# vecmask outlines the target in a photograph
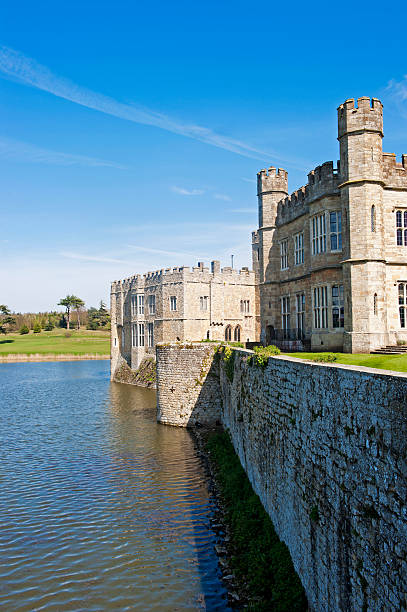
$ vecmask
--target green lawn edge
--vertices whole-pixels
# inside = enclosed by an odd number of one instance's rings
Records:
[[[348,365],[361,366],[377,369],[382,369],[391,371],[407,373],[407,354],[393,355],[358,354],[345,353],[333,353],[337,359],[333,363]],[[294,353],[281,353],[285,356],[300,358],[300,359],[313,361],[320,356],[326,355],[326,353],[311,353],[298,352]]]

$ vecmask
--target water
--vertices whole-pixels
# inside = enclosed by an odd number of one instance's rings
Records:
[[[188,431],[159,425],[155,422],[155,392],[108,382],[108,361],[6,364],[0,365],[0,609],[7,611],[139,610],[146,611],[205,610],[228,610],[214,551],[215,537],[209,526],[211,507],[203,471]]]

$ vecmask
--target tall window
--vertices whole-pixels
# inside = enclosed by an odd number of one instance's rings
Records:
[[[406,322],[407,294],[406,296],[407,288],[407,283],[399,283],[398,288],[399,315],[401,328],[406,328]]]
[[[375,232],[376,230],[376,210],[375,205],[372,205],[371,210],[371,232]]]
[[[225,330],[225,340],[227,341],[231,341],[232,337],[232,327],[229,325],[228,325]]]
[[[136,324],[136,323],[132,325],[132,346],[135,347],[144,347],[144,331],[145,327],[143,323]]]
[[[208,309],[208,304],[209,296],[201,296],[200,299],[200,310],[203,311],[207,311]]]
[[[132,316],[135,316],[137,313],[137,295],[132,295],[131,298],[131,310]]]
[[[328,294],[326,285],[321,287],[315,287],[313,290],[313,299],[314,321],[314,328],[319,329],[328,327],[328,314],[327,301]]]
[[[288,239],[286,239],[280,242],[280,252],[281,270],[289,269],[288,268]]]
[[[144,339],[144,334],[145,328],[144,323],[139,323],[138,326],[138,346],[140,347],[144,347],[145,344]]]
[[[234,341],[239,342],[240,342],[241,333],[241,329],[239,325],[236,327],[234,331]]]
[[[144,295],[139,295],[138,298],[138,314],[142,315],[143,313],[144,315]]]
[[[407,211],[402,212],[399,209],[396,213],[396,239],[398,247],[403,245],[407,247]]]
[[[149,315],[150,314],[155,314],[155,295],[149,295],[148,300]]]
[[[281,299],[281,308],[282,322],[282,326],[283,330],[289,330],[290,328],[290,297],[288,296],[283,296]]]
[[[304,236],[303,232],[299,233],[294,236],[294,255],[295,265],[299,265],[303,263],[304,263]]]
[[[148,323],[148,347],[153,347],[154,345],[154,324],[152,323]]]
[[[375,293],[373,297],[373,307],[374,315],[377,316],[378,314],[378,304],[377,293]]]
[[[241,300],[240,303],[240,312],[246,314],[250,312],[250,301],[248,300]]]
[[[177,300],[176,296],[171,296],[170,299],[170,310],[172,311],[176,311],[177,309]]]
[[[305,323],[305,294],[301,293],[303,294],[297,294],[296,297],[296,305],[297,329],[301,331],[302,332],[304,331]]]
[[[337,286],[332,286],[332,324],[333,328],[344,328],[344,296],[343,285],[339,285]]]
[[[329,212],[330,228],[330,251],[338,251],[342,250],[342,238],[341,215],[341,211]]]
[[[312,221],[312,254],[315,255],[321,253],[326,252],[326,220],[325,213],[312,217]]]

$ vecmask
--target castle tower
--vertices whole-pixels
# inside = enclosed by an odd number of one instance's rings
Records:
[[[382,103],[376,98],[360,97],[356,107],[353,98],[338,107],[338,138],[340,145],[341,202],[343,214],[343,231],[348,238],[343,242],[348,245],[344,256],[343,269],[346,300],[345,305],[345,327],[344,350],[352,352],[365,352],[375,347],[385,344],[385,321],[373,316],[373,295],[377,295],[385,311],[385,282],[383,200],[383,158],[382,149],[383,127],[383,112]]]
[[[258,262],[254,268],[257,274],[260,292],[259,300],[260,304],[260,319],[262,323],[261,336],[262,341],[266,341],[266,328],[271,326],[275,327],[277,323],[273,320],[278,309],[275,286],[270,284],[265,284],[269,269],[276,269],[279,260],[278,245],[273,241],[276,224],[278,209],[278,203],[288,195],[288,188],[287,171],[281,168],[270,167],[267,172],[264,168],[257,175],[259,218],[259,228],[253,240],[253,261],[257,256]]]

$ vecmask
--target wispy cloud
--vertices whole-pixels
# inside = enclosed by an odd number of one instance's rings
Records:
[[[256,208],[254,207],[250,207],[252,208],[241,208],[229,209],[228,212],[235,213],[256,213]]]
[[[129,261],[101,256],[95,256],[85,255],[77,253],[64,251],[59,254],[65,258],[89,262],[102,263],[110,263],[117,264],[115,263],[125,264],[129,264]]]
[[[198,255],[194,253],[179,251],[166,250],[154,248],[139,246],[129,244],[127,247],[134,251],[169,256],[194,257],[198,257]]]
[[[254,184],[256,184],[256,179],[252,178],[241,177],[241,179],[242,181]]]
[[[405,75],[403,79],[399,81],[394,80],[390,80],[387,86],[384,91],[384,95],[390,99],[397,106],[399,111],[403,116],[407,116],[407,75]]]
[[[227,195],[223,194],[215,193],[214,196],[215,199],[226,201],[231,201],[231,197]]]
[[[13,49],[4,46],[0,48],[0,71],[9,78],[26,84],[77,104],[126,120],[136,123],[153,126],[232,152],[255,159],[272,159],[284,161],[281,157],[271,151],[262,151],[242,141],[219,134],[209,128],[198,125],[186,123],[150,109],[120,102],[110,97],[82,87],[67,79],[59,76],[33,59]]]
[[[176,186],[172,186],[171,189],[174,192],[181,195],[190,196],[195,196],[204,194],[204,190],[200,189],[188,189]]]
[[[125,167],[113,162],[85,156],[54,151],[38,147],[34,145],[0,136],[0,158],[8,160],[50,164],[53,165],[68,166],[77,165],[91,167],[108,167],[124,169]]]

